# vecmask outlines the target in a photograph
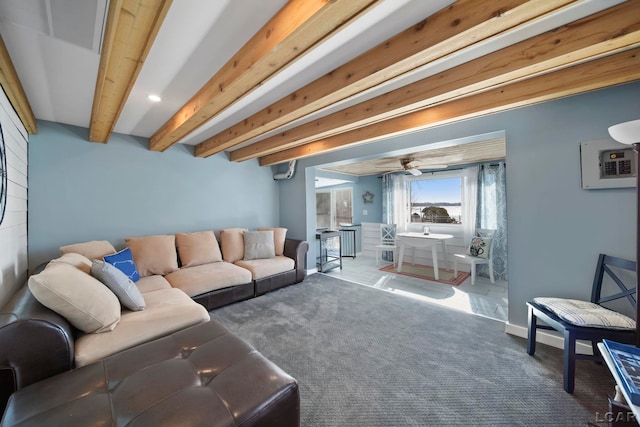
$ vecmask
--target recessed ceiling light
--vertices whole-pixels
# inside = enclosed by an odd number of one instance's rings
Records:
[[[160,102],[161,100],[160,96],[151,94],[151,95],[148,96],[148,99],[153,102]]]

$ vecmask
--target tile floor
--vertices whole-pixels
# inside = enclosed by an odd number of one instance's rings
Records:
[[[470,278],[457,287],[430,281],[423,279],[400,275],[378,270],[384,265],[376,266],[375,257],[359,255],[355,258],[343,258],[343,269],[336,268],[319,274],[325,274],[360,284],[377,288],[403,296],[427,301],[467,312],[501,321],[507,321],[508,307],[507,289],[509,284],[504,281],[497,281],[493,285],[488,278],[476,277],[476,284],[472,286]]]

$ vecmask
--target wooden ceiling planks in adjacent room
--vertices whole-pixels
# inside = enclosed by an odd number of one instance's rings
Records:
[[[93,142],[107,142],[119,117],[159,30],[173,0],[110,0],[93,102],[88,139]]]
[[[424,65],[564,7],[576,1],[567,0],[540,1],[506,0],[460,0],[317,80],[239,123],[197,145],[195,151],[197,156],[206,157],[234,146],[368,89],[384,83]]]
[[[310,49],[376,4],[380,0],[291,0],[239,51],[168,121],[150,137],[150,150],[163,151],[171,146],[257,87],[274,74],[291,63]]]
[[[331,151],[435,126],[529,105],[619,84],[640,80],[640,47],[619,53],[607,56],[567,68],[512,83],[476,94],[458,99],[371,125],[362,127],[340,134],[268,155],[260,158],[259,162],[261,166],[272,165]]]
[[[402,155],[369,160],[362,160],[356,162],[322,167],[321,170],[356,176],[365,176],[403,170],[402,165],[402,160],[409,159],[419,164],[418,169],[430,169],[435,165],[457,165],[484,162],[504,159],[506,155],[506,143],[504,138],[492,138],[480,141],[440,148],[429,148]]]
[[[521,42],[377,97],[230,152],[230,160],[242,161],[267,155],[364,126],[462,97],[504,84],[596,58],[605,54],[640,45],[640,2],[629,2]]]

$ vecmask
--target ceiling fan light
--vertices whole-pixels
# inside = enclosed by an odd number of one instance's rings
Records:
[[[640,143],[640,119],[635,120],[617,124],[612,126],[608,128],[609,133],[611,137],[620,143],[630,145],[636,143]]]

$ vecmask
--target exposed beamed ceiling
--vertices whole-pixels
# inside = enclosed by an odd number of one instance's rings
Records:
[[[150,138],[149,149],[163,152],[177,142],[194,146],[195,156],[206,157],[226,150],[232,162],[257,158],[264,167],[447,123],[633,81],[640,80],[640,0],[458,0],[354,0],[228,1],[112,0],[93,0],[91,5],[76,10],[52,0],[6,0],[0,3],[0,33],[8,49],[0,49],[0,81],[30,133],[35,133],[35,118],[88,127],[91,141],[106,142],[113,131]],[[163,102],[151,105],[146,96],[151,93],[162,95]],[[64,25],[90,20],[94,25]]]

